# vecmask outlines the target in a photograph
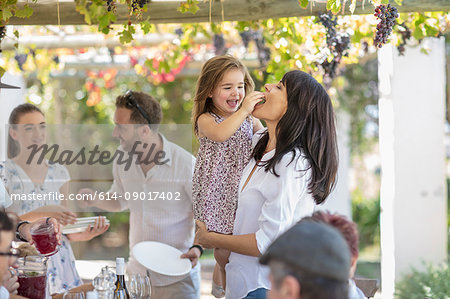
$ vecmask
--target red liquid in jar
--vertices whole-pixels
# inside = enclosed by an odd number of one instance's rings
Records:
[[[34,276],[25,276],[19,275],[18,279],[19,285],[18,291],[18,295],[28,298],[33,299],[45,299],[46,291],[46,275]]]
[[[39,253],[43,255],[51,255],[57,253],[56,248],[58,244],[57,238],[56,237],[56,233],[52,232],[54,233],[48,234],[44,233],[40,234],[32,234],[32,238]]]

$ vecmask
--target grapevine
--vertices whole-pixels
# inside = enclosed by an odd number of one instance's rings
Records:
[[[411,38],[412,34],[411,30],[407,27],[405,23],[404,23],[397,25],[397,28],[403,28],[403,30],[399,31],[399,33],[401,37],[401,41],[397,48],[400,56],[404,55],[405,50],[405,46],[408,40]]]
[[[341,61],[343,56],[348,56],[348,51],[350,44],[350,38],[348,33],[342,32],[337,32],[336,28],[337,24],[337,17],[330,14],[332,13],[324,13],[319,15],[318,22],[322,24],[326,29],[326,40],[327,46],[333,56],[331,62],[326,59],[321,63],[322,69],[323,67],[325,73],[329,78],[333,78],[335,76],[337,67]]]
[[[6,34],[6,27],[4,26],[0,26],[0,46],[1,44],[1,43]],[[0,47],[0,49],[0,54],[2,51]]]

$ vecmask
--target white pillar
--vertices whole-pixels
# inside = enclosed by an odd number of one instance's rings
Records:
[[[413,268],[423,269],[423,261],[437,263],[447,260],[447,217],[444,134],[446,77],[445,72],[445,38],[432,38],[423,41],[421,47],[408,47],[404,56],[399,56],[396,48],[389,45],[384,46],[378,53],[380,98],[379,103],[379,131],[382,172],[381,185],[381,248],[382,298],[393,298],[396,282]],[[430,50],[428,55],[420,52],[422,46]]]
[[[7,135],[5,131],[6,126],[8,123],[9,116],[12,110],[18,105],[24,102],[25,87],[25,83],[23,77],[19,75],[15,75],[5,72],[1,79],[1,82],[11,85],[20,87],[22,89],[0,89],[0,161],[4,161],[6,158],[6,145]]]
[[[350,155],[350,138],[349,134],[350,126],[350,116],[342,109],[336,112],[336,116],[337,122],[336,126],[339,154],[339,159],[338,178],[336,186],[332,193],[331,193],[323,205],[318,206],[317,210],[327,210],[333,213],[338,213],[352,219],[351,198],[349,187]]]

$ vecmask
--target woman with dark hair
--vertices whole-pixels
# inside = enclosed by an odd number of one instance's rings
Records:
[[[315,205],[324,202],[334,186],[338,165],[338,157],[335,127],[335,118],[330,98],[324,89],[312,76],[300,71],[292,71],[285,74],[279,83],[265,85],[265,100],[255,106],[252,115],[265,121],[267,128],[256,133],[253,139],[252,159],[244,170],[239,187],[238,206],[234,226],[233,235],[225,235],[207,231],[203,222],[197,221],[196,242],[208,248],[223,248],[232,251],[226,268],[227,278],[226,298],[264,298],[270,286],[268,275],[270,270],[258,263],[258,258],[276,238],[302,218],[311,214]]]

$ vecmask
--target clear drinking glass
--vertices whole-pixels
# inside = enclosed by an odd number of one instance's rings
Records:
[[[130,295],[133,299],[140,298],[141,298],[141,278],[140,274],[132,274],[134,275],[129,275],[128,280],[128,290],[130,294]]]
[[[63,299],[85,299],[85,294],[82,292],[66,291],[68,292],[64,293]]]
[[[149,276],[143,276],[141,280],[141,299],[149,299],[151,295],[151,285]]]

